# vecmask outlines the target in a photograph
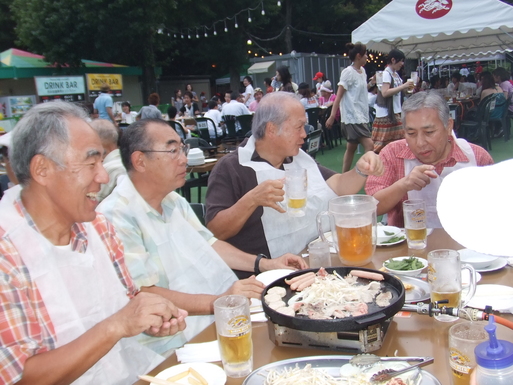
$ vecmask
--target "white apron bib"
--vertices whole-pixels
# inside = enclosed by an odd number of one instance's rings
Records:
[[[56,347],[60,347],[74,340],[98,323],[116,312],[128,303],[126,289],[121,283],[109,256],[108,252],[99,235],[90,223],[85,224],[88,241],[87,251],[83,254],[56,247],[28,224],[26,220],[20,216],[13,205],[14,200],[19,196],[21,189],[18,185],[6,193],[0,203],[0,224],[18,251],[41,295],[55,330],[57,339]],[[72,384],[126,384],[135,382],[139,374],[146,373],[163,361],[162,357],[140,344],[134,337],[120,340],[107,354]]]
[[[166,216],[166,222],[150,219],[143,204],[134,199],[135,193],[141,199],[132,184],[131,188],[132,194],[128,198],[130,202],[137,202],[133,206],[133,216],[137,218],[140,226],[149,229],[153,240],[157,246],[160,259],[169,283],[169,289],[190,294],[221,294],[228,290],[237,280],[236,276],[212,247],[181,214],[179,209],[174,209],[171,213],[166,211],[167,207],[163,206]],[[204,329],[214,321],[214,315],[204,315],[202,316],[189,316],[186,320],[187,326],[183,333],[188,341]],[[124,183],[132,183],[129,178],[125,178],[121,181],[123,190],[128,191]]]
[[[292,163],[283,164],[285,169],[300,168],[307,169],[308,186],[307,191],[307,205],[305,211],[305,216],[291,218],[285,213],[280,213],[272,208],[264,207],[261,219],[271,258],[276,258],[288,252],[296,254],[300,253],[309,242],[318,237],[316,222],[316,217],[319,212],[327,210],[329,200],[337,196],[323,178],[315,161],[301,149]],[[254,162],[251,158],[255,150],[255,139],[251,136],[244,147],[239,147],[239,163],[243,166],[250,167],[255,171],[258,184],[270,179],[280,179],[285,177],[285,171],[274,168],[266,162]]]
[[[445,167],[443,170],[441,175],[434,179],[430,179],[430,183],[421,190],[419,191],[413,190],[408,192],[408,199],[421,199],[425,201],[427,214],[427,228],[441,228],[442,226],[437,214],[436,203],[437,194],[440,186],[444,178],[452,172],[459,169],[471,166],[477,166],[476,158],[472,149],[468,142],[463,139],[457,139],[452,137],[455,146],[458,146],[469,159],[468,163],[457,162],[453,167]],[[404,165],[405,175],[409,175],[414,167],[424,164],[416,159],[404,159]]]

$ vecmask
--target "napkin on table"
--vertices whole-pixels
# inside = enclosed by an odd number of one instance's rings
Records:
[[[176,354],[179,362],[185,363],[198,362],[212,362],[221,361],[221,358],[219,350],[218,341],[214,339],[214,341],[202,343],[190,343],[183,345],[185,346],[176,350]]]

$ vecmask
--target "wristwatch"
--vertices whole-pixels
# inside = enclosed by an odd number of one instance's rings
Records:
[[[254,271],[256,275],[260,274],[261,272],[259,268],[259,264],[261,259],[263,258],[266,259],[270,259],[270,257],[269,257],[264,254],[258,254],[255,260]]]

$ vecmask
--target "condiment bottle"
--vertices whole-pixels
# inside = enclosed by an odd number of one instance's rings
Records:
[[[513,343],[503,340],[497,340],[496,333],[496,327],[493,314],[489,318],[489,323],[484,327],[489,335],[489,341],[483,342],[475,348],[475,355],[477,364],[476,375],[476,383],[480,385],[509,385],[513,384]]]

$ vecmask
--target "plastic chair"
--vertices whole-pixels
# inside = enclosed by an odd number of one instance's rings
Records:
[[[236,116],[230,115],[224,115],[224,119],[226,130],[226,134],[224,138],[222,139],[222,143],[237,144],[237,137],[236,120]]]
[[[236,137],[238,138],[245,137],[248,132],[251,132],[253,115],[241,115],[236,117],[236,121],[238,121],[240,125],[240,130],[236,133]]]
[[[207,117],[200,117],[196,118],[196,126],[200,134],[200,138],[212,143],[212,144],[217,145],[219,139],[217,133],[217,128],[215,122],[211,119]],[[209,126],[209,122],[214,129],[214,133],[215,137],[213,139],[210,135]]]
[[[182,140],[184,140],[186,139],[186,135],[185,131],[183,127],[180,122],[174,121],[168,121],[168,123],[171,127],[175,129],[175,130],[178,134]]]
[[[321,109],[318,107],[314,107],[316,108],[307,108],[306,111],[308,118],[308,124],[314,127],[314,130],[317,130],[317,124],[319,120],[319,117]]]
[[[488,142],[487,135],[490,111],[490,105],[495,99],[495,93],[487,96],[479,103],[474,120],[465,120],[461,122],[458,132],[459,137],[461,137],[471,142],[479,142],[485,150],[488,150]]]
[[[321,149],[322,130],[318,129],[309,133],[302,147],[303,150],[313,158],[315,159],[317,152]]]
[[[495,96],[495,101],[490,102],[489,111],[489,117],[487,133],[487,143],[490,151],[491,149],[492,151],[491,140],[494,136],[495,129],[498,122],[500,130],[504,132],[506,129],[506,127],[509,122],[507,122],[508,108],[511,98],[511,96],[506,99],[503,93],[497,93],[492,95]]]

